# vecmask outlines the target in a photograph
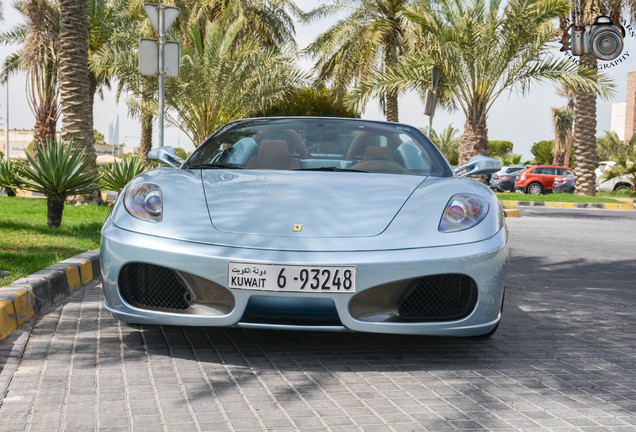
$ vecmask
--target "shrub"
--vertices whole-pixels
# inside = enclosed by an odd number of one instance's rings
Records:
[[[92,192],[98,188],[97,181],[98,176],[97,169],[87,170],[90,161],[84,161],[84,149],[73,153],[71,143],[65,146],[60,142],[49,140],[46,147],[35,144],[35,150],[38,156],[38,161],[27,153],[28,163],[22,171],[20,177],[25,189],[44,194],[47,198],[47,226],[57,228],[61,225],[65,199],[70,195],[86,194]]]
[[[20,187],[21,185],[19,178],[20,173],[22,165],[20,162],[9,160],[0,160],[0,191],[3,187],[9,197],[16,197],[16,188]]]
[[[119,192],[124,188],[126,184],[136,176],[148,169],[148,167],[142,163],[139,156],[133,156],[131,157],[125,157],[120,161],[115,161],[112,165],[105,167],[101,175],[101,183],[103,189]]]

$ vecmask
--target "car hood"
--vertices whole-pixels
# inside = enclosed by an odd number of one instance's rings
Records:
[[[293,251],[368,251],[406,249],[471,243],[491,238],[503,226],[503,218],[498,199],[487,186],[471,179],[456,177],[428,177],[372,173],[227,170],[183,170],[171,168],[158,168],[142,174],[132,180],[117,201],[109,218],[116,226],[124,230],[183,242],[172,246],[187,249],[190,243],[242,248]],[[448,233],[439,232],[440,219],[451,196],[459,193],[477,193],[488,201],[490,209],[486,218],[474,228]],[[159,223],[146,222],[132,216],[125,209],[122,198],[130,187],[145,182],[160,185],[164,202],[163,220]],[[293,231],[293,225],[302,225],[302,231]]]
[[[319,238],[358,237],[377,236],[385,230],[411,195],[426,178],[415,176],[391,176],[352,172],[314,172],[249,170],[245,171],[208,171],[202,171],[202,181],[211,222],[215,228],[228,233]]]

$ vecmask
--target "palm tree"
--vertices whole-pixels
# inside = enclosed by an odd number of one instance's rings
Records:
[[[89,73],[90,112],[93,112],[94,100],[96,94],[98,93],[103,96],[102,91],[103,87],[110,88],[110,75],[108,70],[97,70],[91,66],[91,57],[103,47],[115,42],[114,41],[114,35],[118,27],[125,25],[121,15],[116,8],[119,6],[108,0],[88,0],[87,18]]]
[[[408,29],[403,17],[404,10],[411,3],[407,0],[359,0],[352,2],[337,1],[332,5],[323,5],[310,12],[307,17],[308,21],[319,19],[348,9],[351,13],[322,34],[306,48],[306,52],[317,59],[315,68],[319,70],[319,78],[323,80],[333,80],[333,91],[337,99],[344,95],[351,83],[357,83],[372,78],[378,73],[387,69],[396,67],[407,49]],[[388,121],[398,121],[398,91],[390,90],[380,95],[380,100]]]
[[[59,98],[59,11],[56,3],[47,3],[47,0],[25,0],[17,4],[18,10],[27,17],[28,25],[18,25],[7,32],[0,34],[0,42],[23,45],[22,49],[11,55],[6,59],[2,76],[13,73],[20,69],[27,69],[28,79],[27,99],[36,119],[34,140],[45,145],[47,140],[54,137],[58,118],[60,113]],[[115,28],[119,24],[114,6],[106,0],[88,0],[88,30],[89,56],[109,42]],[[89,70],[91,113],[94,96],[104,86],[109,86],[109,76],[103,71]]]
[[[156,77],[143,76],[138,73],[138,54],[129,48],[138,45],[140,38],[154,38],[155,34],[143,8],[143,2],[139,0],[115,0],[111,8],[119,12],[113,20],[117,24],[109,36],[109,41],[100,45],[93,50],[89,59],[89,69],[98,77],[116,77],[117,83],[117,100],[125,93],[130,114],[139,119],[141,124],[140,156],[144,165],[149,162],[147,156],[152,146],[152,135],[153,121],[156,111],[152,111],[151,102],[158,86]]]
[[[294,66],[295,60],[294,56],[272,48],[263,50],[255,41],[242,41],[237,44],[236,40],[241,33],[244,19],[239,19],[228,26],[223,22],[208,22],[204,37],[197,24],[192,24],[189,42],[183,43],[180,77],[169,80],[166,84],[167,121],[180,129],[190,137],[196,146],[222,125],[237,118],[248,116],[266,109],[290,95],[304,84],[304,75]]]
[[[434,144],[439,148],[451,165],[458,165],[460,138],[455,136],[458,131],[459,130],[450,125],[439,134],[434,130],[431,131],[430,137]]]
[[[576,88],[572,88],[566,84],[563,84],[557,88],[557,95],[561,96],[567,99],[567,109],[573,113],[574,113],[575,105]],[[565,140],[565,151],[563,159],[565,161],[569,164],[571,160],[572,151],[573,143],[573,132],[575,125],[576,115],[574,115],[569,129],[567,130]]]
[[[580,88],[575,91],[575,130],[573,148],[574,146],[574,167],[577,177],[577,194],[595,196],[595,170],[598,164],[598,156],[596,152],[596,130],[597,126],[596,111],[596,93],[584,88]],[[632,24],[636,15],[636,0],[613,0],[604,2],[589,0],[572,0],[574,7],[572,14],[573,20],[575,25],[591,24],[596,16],[601,15],[611,16],[622,15],[624,10],[627,9]],[[580,59],[580,70],[584,73],[590,69],[596,69],[598,61],[592,54],[584,54]]]
[[[363,105],[371,97],[389,91],[414,89],[423,94],[430,85],[431,68],[435,66],[442,72],[438,95],[441,100],[451,101],[461,108],[466,118],[459,157],[460,166],[475,154],[487,154],[487,116],[493,105],[502,94],[515,91],[525,95],[534,83],[549,81],[564,82],[606,95],[613,94],[613,87],[608,78],[592,70],[577,74],[575,65],[565,59],[554,59],[548,44],[554,34],[554,20],[569,10],[568,0],[510,0],[503,8],[500,0],[472,0],[467,3],[456,0],[441,0],[433,4],[422,3],[412,6],[404,15],[419,27],[421,38],[418,49],[412,51],[398,67],[365,82],[352,92],[354,106]]]
[[[60,113],[58,77],[59,53],[59,12],[55,4],[46,0],[24,0],[15,4],[16,9],[26,17],[26,25],[15,25],[11,30],[0,34],[0,43],[7,44],[18,44],[22,47],[6,58],[0,76],[0,80],[4,81],[11,75],[21,70],[26,71],[27,75],[27,101],[35,117],[34,134],[34,142],[45,145],[47,140],[55,137],[57,121]]]
[[[60,10],[60,76],[62,123],[62,138],[64,142],[73,142],[73,146],[77,149],[83,149],[90,167],[95,167],[96,158],[94,148],[93,119],[88,64],[88,53],[87,0],[59,0]]]
[[[523,155],[511,153],[508,153],[503,156],[495,156],[495,159],[497,159],[501,161],[503,166],[504,165],[517,165],[521,164],[522,156]]]
[[[571,146],[571,135],[574,118],[574,113],[568,106],[561,108],[552,108],[552,116],[554,125],[555,135],[554,146],[552,151],[553,157],[553,165],[569,166],[569,158]],[[568,157],[566,159],[566,153]]]
[[[628,143],[624,143],[619,137],[617,133],[613,131],[605,131],[605,136],[597,138],[597,153],[600,160],[618,160],[619,158],[628,159],[636,148],[635,146],[636,140],[636,132],[631,138]]]
[[[292,16],[303,17],[304,13],[296,5],[293,0],[174,0],[174,4],[181,9],[182,16],[175,24],[177,31],[183,39],[188,40],[191,25],[197,24],[204,38],[207,21],[231,23],[244,16],[245,22],[237,38],[237,42],[248,39],[258,41],[263,48],[279,47],[287,45],[295,45],[295,30]]]

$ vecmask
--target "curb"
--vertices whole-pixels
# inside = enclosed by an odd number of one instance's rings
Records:
[[[516,206],[535,206],[540,207],[563,208],[572,208],[595,209],[622,210],[634,210],[635,208],[634,204],[604,203],[582,203],[560,202],[527,201],[501,201],[503,205]]]
[[[506,217],[521,217],[521,211],[518,209],[504,209],[505,218]]]
[[[0,287],[0,340],[6,339],[10,334],[36,314],[53,305],[64,303],[73,292],[89,284],[100,276],[100,254],[98,249],[77,255],[17,280],[4,287]]]

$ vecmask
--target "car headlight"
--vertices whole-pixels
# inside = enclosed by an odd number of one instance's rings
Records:
[[[129,214],[138,219],[150,222],[161,222],[162,218],[163,203],[161,190],[158,185],[151,183],[142,183],[133,186],[126,192],[124,202],[125,207]]]
[[[465,193],[454,195],[449,201],[445,209],[440,222],[439,227],[439,232],[454,232],[468,229],[476,225],[482,221],[488,212],[489,206],[488,202],[482,197],[478,195]]]

